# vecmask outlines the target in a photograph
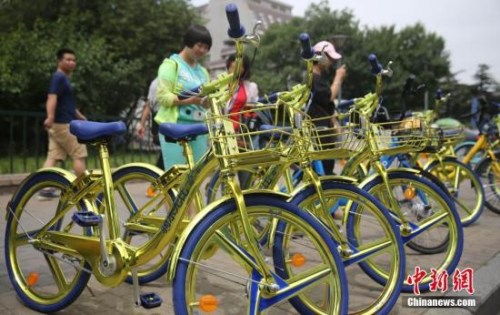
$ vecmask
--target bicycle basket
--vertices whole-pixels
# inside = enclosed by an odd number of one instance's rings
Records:
[[[432,128],[427,128],[426,132],[427,136],[427,141],[426,146],[420,152],[434,153],[438,152],[442,149],[443,145],[443,132],[442,128],[436,127],[430,127]]]
[[[352,155],[353,152],[360,152],[366,145],[366,141],[362,130],[355,115],[355,112],[348,112],[350,113],[336,114],[324,117],[311,119],[313,129],[310,136],[314,149],[311,153],[314,159],[329,158],[346,158]]]
[[[465,140],[465,133],[463,127],[456,127],[454,128],[441,128],[443,136],[443,146],[453,146]]]
[[[371,123],[370,126],[373,139],[371,143],[371,148],[374,153],[384,154],[388,155],[402,153],[406,153],[420,151],[428,144],[428,136],[424,121],[417,117],[410,117],[401,121],[397,121],[382,123]]]
[[[233,166],[244,165],[269,165],[290,160],[289,159],[286,152],[286,147],[290,146],[293,142],[296,136],[291,127],[293,124],[293,118],[287,111],[281,110],[277,110],[277,105],[266,105],[258,104],[253,107],[237,113],[223,114],[207,113],[207,123],[209,127],[209,137],[215,157],[220,159],[224,159]],[[273,124],[266,125],[258,128],[251,123],[255,121],[250,117],[259,117],[261,116],[272,117]],[[261,140],[266,138],[266,142]]]

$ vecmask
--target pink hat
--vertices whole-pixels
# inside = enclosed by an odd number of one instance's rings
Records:
[[[322,52],[322,51],[327,54],[330,58],[335,60],[343,57],[338,53],[336,51],[332,43],[331,43],[327,41],[321,41],[317,43],[316,43],[313,48],[316,54],[317,53],[318,54]]]

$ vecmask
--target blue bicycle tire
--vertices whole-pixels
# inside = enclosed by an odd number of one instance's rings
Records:
[[[476,165],[475,171],[480,178],[484,189],[485,189],[485,204],[488,209],[497,214],[500,214],[500,191],[498,191],[497,186],[498,178],[495,178],[494,172],[492,171],[491,164],[492,160],[490,156],[486,156]],[[496,161],[500,160],[500,152],[495,152]]]
[[[449,222],[447,228],[453,232],[453,241],[448,242],[449,249],[447,251],[447,255],[445,260],[440,263],[444,264],[440,266],[433,266],[433,268],[440,270],[441,268],[446,270],[450,275],[454,272],[460,260],[463,250],[463,231],[459,216],[454,206],[453,202],[445,192],[441,190],[438,186],[426,179],[413,173],[401,171],[397,171],[388,173],[389,183],[399,180],[408,180],[423,186],[421,187],[427,186],[440,200],[440,205],[446,205],[443,209],[449,219]],[[379,185],[383,185],[382,178],[378,176],[364,184],[362,188],[368,192],[370,192]],[[424,292],[429,290],[431,280],[426,277],[426,282],[418,284],[420,291]],[[404,292],[413,292],[414,286],[405,281],[402,290]],[[403,241],[407,244],[413,239],[409,237],[405,238],[403,234]],[[371,272],[368,268],[365,272]],[[409,261],[407,255],[407,265]],[[425,271],[430,273],[430,269]],[[414,221],[413,224],[418,225]]]
[[[384,220],[392,233],[391,237],[397,257],[395,266],[396,270],[396,277],[391,279],[391,287],[387,288],[382,297],[378,298],[370,309],[356,310],[356,312],[365,312],[385,314],[389,312],[394,306],[398,300],[404,279],[405,263],[405,257],[404,246],[398,229],[394,221],[387,210],[381,203],[366,192],[362,190],[355,185],[335,180],[324,180],[321,182],[324,195],[328,195],[328,190],[340,191],[345,191],[352,192],[358,196],[358,203],[362,200],[366,203],[371,203],[371,207],[378,210],[380,214],[379,220]],[[353,204],[349,211],[346,229],[348,238],[351,242],[354,251],[357,244],[355,242],[356,239],[354,231],[354,218],[359,211],[358,204]],[[274,248],[274,257],[277,273],[284,277],[287,277],[285,265],[281,251],[281,247],[279,241]],[[316,195],[316,191],[313,186],[308,186],[292,198],[290,202],[299,206],[306,200]],[[366,273],[379,283],[386,286],[388,280],[378,277],[374,277],[375,273]],[[291,300],[291,302],[300,313],[303,309],[303,305],[300,300]],[[276,234],[280,236],[285,235],[284,230],[286,228],[284,224],[280,223]],[[362,260],[359,265],[365,264]],[[282,241],[278,236],[277,240]],[[380,302],[383,298],[384,303]]]
[[[91,274],[83,270],[78,271],[73,280],[68,286],[68,290],[65,290],[54,297],[49,298],[45,295],[38,294],[35,290],[35,285],[31,286],[27,285],[27,280],[23,272],[15,261],[17,254],[10,251],[16,251],[16,248],[12,248],[11,239],[17,232],[11,230],[17,227],[16,221],[22,219],[22,211],[25,211],[24,207],[32,197],[36,198],[36,196],[41,189],[49,187],[56,187],[62,190],[69,189],[70,183],[68,179],[62,175],[56,172],[43,170],[32,174],[19,186],[10,203],[10,208],[16,214],[8,213],[5,236],[5,259],[8,276],[16,292],[23,303],[30,308],[39,312],[46,313],[51,313],[59,311],[71,305],[80,295],[85,288],[91,276]],[[52,230],[61,228],[61,219],[57,224],[50,229]],[[83,268],[90,270],[89,264],[85,261],[82,265]],[[32,238],[36,238],[35,230],[29,234]],[[47,254],[41,254],[47,259]],[[84,204],[81,209],[84,210]]]
[[[199,241],[204,239],[205,233],[212,233],[211,228],[229,218],[237,212],[235,204],[233,200],[229,200],[211,211],[191,231],[181,251],[179,260],[177,264],[173,286],[173,296],[174,312],[177,314],[192,314],[187,307],[186,295],[188,290],[186,283],[190,273],[187,269],[192,265],[196,265],[196,263],[191,264],[193,254],[197,252],[197,246],[205,246]],[[254,207],[265,207],[276,208],[290,216],[290,215],[313,228],[319,241],[321,241],[321,250],[332,259],[335,265],[335,275],[337,282],[341,289],[338,293],[341,298],[338,305],[339,309],[338,314],[346,314],[348,305],[347,288],[347,282],[344,269],[339,255],[335,250],[337,246],[321,223],[315,219],[312,215],[303,211],[279,198],[271,197],[267,195],[256,194],[244,196],[244,200],[248,210]]]

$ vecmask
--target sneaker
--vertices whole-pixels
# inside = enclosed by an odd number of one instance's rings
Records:
[[[58,198],[59,196],[55,191],[54,189],[42,189],[38,194],[37,199],[41,201],[53,199],[54,198]]]

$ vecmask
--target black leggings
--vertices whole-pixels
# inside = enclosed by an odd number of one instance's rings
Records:
[[[322,160],[323,166],[325,173],[325,175],[332,175],[334,174],[335,160]]]
[[[316,122],[316,126],[320,128],[318,134],[320,137],[320,141],[325,149],[331,148],[331,144],[335,142],[335,138],[333,136],[329,136],[333,133],[330,119],[326,120],[320,120]],[[326,175],[333,175],[334,173],[335,160],[322,160],[324,170]],[[322,127],[328,128],[322,131],[321,128]]]

